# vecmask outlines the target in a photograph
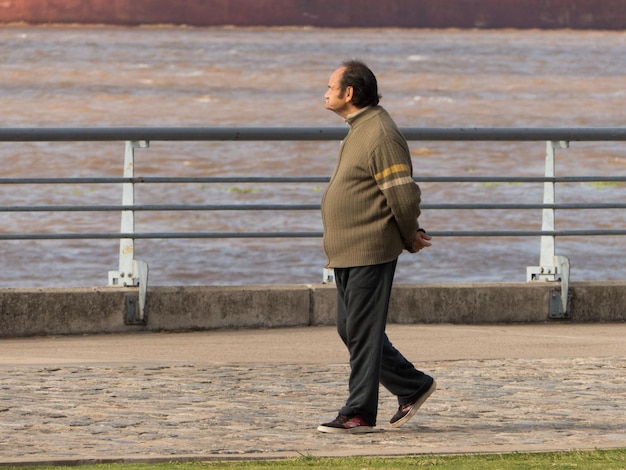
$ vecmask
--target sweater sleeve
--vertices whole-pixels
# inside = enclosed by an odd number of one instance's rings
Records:
[[[412,242],[419,227],[418,220],[420,213],[421,192],[419,187],[413,179],[413,173],[409,150],[405,143],[394,139],[386,139],[374,150],[371,163],[373,175],[380,190],[384,195],[400,232],[405,249],[412,251]]]

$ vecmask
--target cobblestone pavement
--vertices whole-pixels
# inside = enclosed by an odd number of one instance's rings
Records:
[[[423,453],[485,452],[626,447],[626,355],[602,357],[487,358],[430,360],[419,367],[437,377],[438,389],[408,424],[393,430],[387,423],[397,406],[394,397],[381,388],[378,430],[375,434],[340,436],[316,432],[316,425],[333,417],[346,396],[347,365],[343,362],[319,362],[312,351],[299,362],[212,363],[206,360],[105,363],[94,361],[55,364],[0,364],[0,464],[16,463],[137,460],[268,458],[307,455],[325,456],[346,455],[405,455]]]

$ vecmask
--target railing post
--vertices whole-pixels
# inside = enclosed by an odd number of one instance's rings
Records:
[[[329,283],[331,284],[336,282],[335,281],[334,269],[323,268],[323,272],[322,283],[326,284]]]
[[[568,311],[569,297],[569,258],[555,255],[555,235],[543,235],[541,239],[540,256],[540,266],[533,266],[527,267],[527,281],[546,281],[551,282],[560,281],[560,289],[551,290],[549,304],[549,318],[566,318],[570,315]],[[545,172],[545,178],[555,178],[555,148],[569,148],[569,143],[565,141],[548,141],[546,145]],[[555,232],[555,208],[543,208],[542,217],[542,232]],[[545,181],[544,186],[544,192],[543,201],[544,205],[555,205],[555,181]]]
[[[147,262],[134,259],[134,238],[121,238],[120,242],[118,271],[109,271],[109,286],[139,287],[138,296],[127,296],[126,324],[144,324],[146,320],[146,293],[148,278],[148,267]],[[134,178],[134,148],[147,148],[150,144],[146,141],[125,141],[124,178]],[[134,211],[130,209],[121,211],[121,233],[134,234]],[[134,203],[134,182],[122,182],[122,206],[132,207]]]

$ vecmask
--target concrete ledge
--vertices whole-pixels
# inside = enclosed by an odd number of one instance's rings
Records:
[[[397,323],[458,323],[462,324],[485,323],[538,322],[548,321],[549,309],[549,294],[555,287],[554,285],[522,283],[469,284],[430,284],[427,289],[415,289],[405,285],[396,287],[390,306],[390,322]]]
[[[164,287],[151,289],[148,293],[148,329],[154,330],[207,329],[229,328],[280,327],[302,326],[309,324],[309,313],[310,295],[309,288],[304,285],[287,286],[206,287]]]
[[[62,289],[0,289],[0,337],[115,333],[145,331],[175,331],[232,328],[285,327],[334,324],[336,293],[334,285],[304,285],[221,287],[153,287],[148,289],[148,314],[146,325],[129,325],[125,324],[127,296],[137,296],[137,289],[113,287]],[[390,307],[389,323],[457,323],[464,324],[530,322],[549,322],[549,298],[551,290],[558,289],[558,283],[519,283],[414,284],[395,286]],[[571,299],[570,322],[626,322],[626,281],[599,282],[573,283],[570,287]]]

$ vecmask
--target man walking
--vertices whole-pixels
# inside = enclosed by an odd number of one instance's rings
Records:
[[[342,144],[336,169],[322,199],[322,216],[324,227],[324,248],[328,260],[327,267],[334,269],[337,291],[337,331],[348,349],[350,357],[349,397],[336,418],[317,427],[320,432],[351,433],[372,432],[376,424],[380,383],[398,398],[399,408],[390,421],[392,428],[407,422],[437,387],[433,378],[415,368],[390,342],[385,332],[390,294],[398,256],[405,249],[413,253],[431,245],[431,238],[418,225],[420,190],[413,180],[410,153],[405,139],[387,112],[379,104],[377,81],[370,69],[360,61],[348,60],[331,75],[325,95],[325,107],[342,117],[350,126],[350,130]]]

